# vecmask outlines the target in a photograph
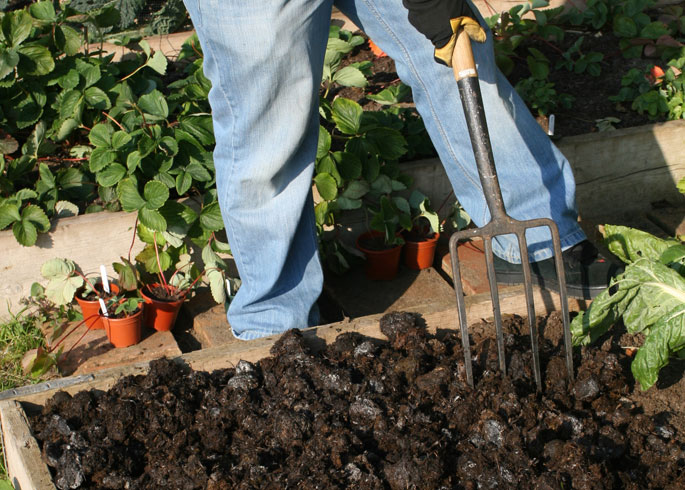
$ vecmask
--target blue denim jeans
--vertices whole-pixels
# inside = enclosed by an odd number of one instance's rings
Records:
[[[228,320],[236,337],[248,340],[318,323],[316,301],[322,289],[323,276],[317,250],[311,190],[318,136],[318,93],[333,3],[395,60],[399,77],[412,88],[413,97],[460,203],[479,226],[489,222],[489,213],[484,199],[456,84],[451,69],[434,62],[432,44],[411,26],[400,0],[267,0],[256,3],[239,0],[184,0],[204,50],[204,69],[213,86],[209,96],[217,142],[214,155],[220,204],[230,244],[243,285],[228,309]],[[574,179],[568,162],[542,130],[504,76],[495,67],[491,35],[485,44],[473,43],[492,146],[506,209],[516,219],[551,217],[558,225],[563,248],[567,248],[586,238],[577,222]],[[545,228],[527,232],[531,261],[542,260],[552,255],[549,233]],[[502,236],[493,245],[494,253],[509,262],[521,262],[515,237]]]

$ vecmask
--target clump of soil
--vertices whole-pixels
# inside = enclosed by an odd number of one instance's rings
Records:
[[[530,349],[524,322],[519,316],[506,319],[505,328],[510,377],[502,377],[497,368],[496,347],[490,337],[474,335],[475,391],[466,386],[462,348],[456,331],[433,337],[412,313],[391,313],[381,318],[380,329],[389,341],[370,339],[355,333],[345,333],[319,352],[312,352],[300,331],[292,330],[281,336],[268,357],[255,364],[242,361],[233,369],[199,373],[166,359],[151,362],[149,375],[122,378],[109,392],[84,391],[72,396],[61,391],[47,402],[41,414],[30,421],[58,488],[205,489],[254,488],[358,488],[362,489],[459,488],[593,489],[598,488],[685,488],[685,440],[668,412],[647,416],[634,395],[626,358],[606,349],[592,348],[576,353],[576,380],[568,386],[563,355],[548,335],[541,343],[545,391],[539,395],[532,380]],[[560,331],[551,318],[539,320],[546,331]]]
[[[160,284],[146,285],[145,291],[148,297],[161,302],[175,302],[184,298],[185,296],[184,292],[173,286],[166,287]]]

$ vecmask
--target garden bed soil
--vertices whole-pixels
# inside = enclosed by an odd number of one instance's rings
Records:
[[[620,119],[613,125],[616,129],[632,127],[665,121],[665,118],[650,119],[647,114],[640,114],[630,109],[629,103],[614,103],[608,98],[619,93],[623,76],[632,68],[643,70],[661,62],[655,58],[624,58],[618,46],[619,40],[612,33],[584,32],[579,30],[565,33],[564,41],[549,43],[536,39],[528,39],[518,50],[524,53],[529,46],[538,49],[552,62],[549,79],[557,93],[571,95],[574,100],[571,108],[558,108],[552,111],[555,115],[555,138],[598,132],[597,121],[610,117]],[[365,93],[376,94],[388,86],[400,83],[393,60],[388,57],[376,57],[366,42],[343,60],[343,64],[365,61],[371,61],[372,65],[368,88],[340,87],[335,94],[357,101],[367,110],[381,110],[383,106],[365,97]],[[594,77],[585,72],[579,74],[563,68],[555,69],[555,62],[561,58],[560,54],[573,45],[581,36],[585,38],[582,43],[582,53],[595,51],[603,54],[600,76]],[[507,77],[514,86],[519,80],[530,76],[525,57],[513,59],[515,68]]]
[[[457,331],[439,331],[436,336],[428,335],[420,317],[409,313],[391,313],[380,319],[380,329],[389,341],[373,340],[352,332],[340,335],[336,341],[315,353],[297,330],[287,332],[273,345],[270,356],[254,364],[242,361],[236,367],[210,373],[192,370],[166,359],[151,362],[148,375],[122,377],[109,392],[83,391],[72,396],[60,391],[29,421],[58,488],[363,488],[374,489],[435,488],[534,488],[545,489],[636,488],[683,488],[685,484],[685,405],[681,362],[667,370],[658,387],[643,393],[636,391],[622,343],[640,341],[616,334],[607,337],[601,347],[585,348],[575,352],[576,379],[568,385],[561,343],[561,324],[556,313],[537,321],[545,339],[541,342],[544,394],[537,394],[532,380],[530,348],[524,318],[506,317],[505,332],[510,377],[502,377],[497,368],[496,348],[490,336],[476,333],[492,330],[486,326],[472,327],[476,390],[466,387],[462,352]]]

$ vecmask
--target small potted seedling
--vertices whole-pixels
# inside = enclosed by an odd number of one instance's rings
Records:
[[[44,263],[41,269],[41,275],[49,281],[44,292],[46,298],[58,306],[69,304],[75,298],[81,309],[85,321],[89,329],[104,329],[99,313],[100,307],[99,298],[106,299],[110,296],[119,292],[119,286],[108,281],[105,273],[101,269],[101,280],[93,282],[79,270],[74,262],[68,259],[54,258]]]
[[[381,196],[378,209],[369,209],[371,216],[369,224],[370,230],[360,235],[356,241],[357,248],[363,252],[366,258],[365,271],[368,278],[374,280],[392,280],[397,274],[404,240],[401,235],[402,230],[410,230],[412,225],[409,206],[406,200],[400,197]]]
[[[219,257],[211,248],[211,242],[202,250],[202,257],[205,267],[204,271],[200,271],[192,260],[190,254],[184,253],[179,255],[173,271],[167,279],[160,255],[156,234],[154,233],[152,243],[147,246],[153,248],[156,267],[155,276],[156,280],[150,281],[142,286],[141,293],[146,305],[143,324],[158,331],[170,331],[174,325],[182,304],[203,278],[209,283],[213,298],[219,304],[224,303],[226,299],[225,286],[225,274],[221,267],[223,263]]]
[[[101,299],[101,317],[109,340],[111,344],[118,348],[127,347],[139,343],[142,338],[142,325],[143,301],[138,297],[127,297],[122,294],[118,294],[110,297],[107,301]]]
[[[425,269],[432,266],[439,237],[440,224],[438,214],[430,208],[430,199],[419,191],[414,189],[409,199],[409,204],[411,211],[411,216],[412,224],[411,229],[403,233],[405,241],[404,254],[404,263],[407,267],[418,270]]]

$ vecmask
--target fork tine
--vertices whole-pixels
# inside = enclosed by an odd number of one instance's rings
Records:
[[[468,327],[465,308],[464,293],[461,278],[457,247],[459,236],[455,234],[450,238],[449,247],[453,276],[453,280],[458,308],[458,317],[461,334],[462,345],[464,356],[464,360],[467,382],[470,387],[474,389],[474,384]]]
[[[559,234],[557,226],[550,226],[554,250],[556,272],[559,285],[559,297],[560,301],[564,336],[564,345],[566,360],[567,371],[569,383],[573,381],[574,377],[573,361],[572,356],[572,342],[569,321],[569,315],[568,300],[564,268]]]
[[[494,319],[496,330],[496,339],[498,352],[499,364],[500,369],[505,377],[507,373],[505,353],[501,313],[499,301],[499,294],[494,267],[494,260],[492,248],[492,236],[483,237],[487,274],[490,288],[490,292],[492,303]]]
[[[523,231],[518,232],[517,236],[519,243],[521,262],[524,278],[524,287],[526,302],[528,321],[533,359],[533,369],[537,390],[541,392],[542,388],[538,340],[538,334],[535,322],[536,317],[535,313],[531,273],[529,260],[527,243],[525,237],[525,228]]]

